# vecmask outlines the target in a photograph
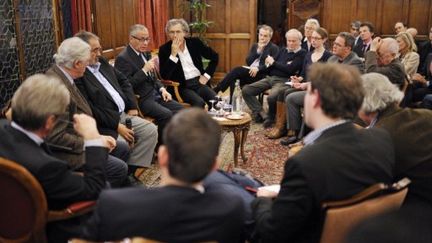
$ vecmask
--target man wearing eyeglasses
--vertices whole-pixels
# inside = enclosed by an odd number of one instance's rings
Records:
[[[365,56],[365,72],[368,73],[373,72],[380,73],[388,77],[391,82],[396,85],[400,88],[403,86],[406,76],[404,68],[397,55],[399,51],[399,46],[396,40],[392,38],[386,38],[382,39],[379,37],[375,37],[370,46],[370,51],[367,52]]]
[[[188,37],[189,33],[189,26],[184,19],[170,19],[167,24],[165,30],[171,40],[159,47],[160,71],[162,78],[172,80],[180,83],[180,87],[179,91],[185,102],[189,103],[193,106],[200,107],[204,107],[206,103],[210,106],[210,100],[215,99],[216,93],[210,87],[208,83],[215,71],[218,63],[218,54],[211,48],[203,43],[200,39],[192,37]],[[210,60],[206,68],[204,68],[202,57]]]
[[[107,60],[101,57],[101,47],[99,37],[90,32],[82,31],[74,35],[85,41],[90,45],[92,52],[89,65],[86,69],[83,77],[76,81],[78,87],[91,107],[95,118],[98,123],[99,130],[111,135],[121,141],[127,141],[130,145],[131,150],[129,159],[127,160],[129,176],[129,179],[132,184],[140,184],[140,181],[136,178],[135,171],[139,168],[146,168],[150,167],[153,157],[158,135],[156,126],[152,123],[139,117],[136,101],[131,85],[126,76],[109,64]],[[128,127],[126,120],[130,120],[132,127]]]
[[[354,37],[347,32],[340,32],[333,43],[333,48],[332,50],[333,56],[330,57],[327,62],[332,63],[340,63],[350,65],[357,67],[362,74],[364,71],[364,65],[362,60],[352,50],[354,43]]]
[[[129,34],[129,44],[119,55],[115,61],[115,67],[127,77],[131,84],[135,93],[140,96],[138,104],[142,113],[155,119],[158,126],[158,134],[161,135],[164,128],[173,115],[184,107],[176,101],[172,100],[171,94],[167,92],[165,88],[157,77],[158,67],[158,57],[151,57],[151,54],[148,50],[148,45],[151,40],[148,29],[143,25],[137,24],[130,27]],[[162,136],[158,136],[160,145],[162,143]]]

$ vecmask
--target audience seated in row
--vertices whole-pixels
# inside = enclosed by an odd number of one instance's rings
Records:
[[[93,215],[83,230],[82,238],[99,241],[118,240],[133,236],[141,236],[165,242],[206,242],[210,241],[223,242],[239,242],[244,237],[242,233],[245,214],[244,204],[238,195],[218,187],[203,188],[202,181],[207,175],[218,166],[217,159],[221,137],[220,125],[201,109],[191,108],[181,111],[171,119],[164,131],[164,138],[165,144],[159,147],[158,159],[162,175],[161,187],[151,188],[138,187],[126,189],[117,189],[102,191],[97,207]]]
[[[53,130],[56,122],[61,119],[69,104],[71,95],[69,89],[56,77],[39,74],[28,77],[15,93],[12,99],[12,122],[1,120],[0,127],[0,156],[13,161],[25,167],[40,183],[45,193],[49,210],[62,209],[72,203],[85,200],[93,200],[97,199],[101,190],[106,187],[105,179],[108,149],[113,145],[98,133],[95,120],[86,114],[73,114],[73,129],[81,138],[84,145],[83,151],[86,161],[82,166],[82,175],[78,175],[72,171],[68,161],[62,160],[54,157],[44,140]],[[47,233],[49,242],[65,242],[72,236],[77,235],[80,227],[86,217],[83,216],[69,220],[56,222],[48,224]],[[73,65],[86,66],[77,60]]]
[[[74,130],[72,118],[74,114],[85,114],[93,117],[94,114],[89,104],[78,89],[74,81],[83,76],[92,54],[90,46],[79,38],[73,37],[63,41],[59,47],[54,57],[55,63],[45,74],[55,77],[60,80],[67,89],[70,96],[70,102],[65,111],[58,115],[58,119],[51,132],[47,136],[46,140],[54,156],[65,161],[74,169],[80,170],[88,160],[85,156],[84,143],[83,137]],[[107,134],[101,137],[110,144],[110,151],[113,156],[109,155],[105,168],[108,181],[114,186],[120,186],[125,182],[127,173],[127,166],[125,163],[129,156],[128,145],[123,142],[116,142],[115,138],[108,133],[100,132],[102,134]]]
[[[75,35],[90,45],[92,52],[89,60],[89,64],[86,68],[83,77],[76,79],[75,83],[91,108],[100,130],[114,137],[119,141],[130,143],[130,156],[127,161],[129,169],[129,173],[133,179],[135,170],[139,167],[149,167],[153,159],[153,154],[157,141],[158,134],[156,126],[152,123],[139,117],[136,101],[131,84],[127,78],[119,71],[111,66],[105,58],[101,57],[101,47],[99,37],[90,32],[82,31]],[[130,119],[131,123],[131,129],[127,127],[126,119]]]
[[[269,66],[265,59],[269,56],[276,57],[278,53],[279,49],[277,46],[270,41],[273,34],[273,30],[270,26],[266,25],[259,25],[258,28],[258,43],[253,44],[246,58],[246,62],[247,66],[236,67],[229,72],[217,85],[213,90],[217,93],[221,91],[224,92],[229,86],[230,90],[230,97],[232,97],[233,92],[235,85],[235,81],[238,79],[240,82],[240,86],[253,83],[264,78],[268,74],[268,70],[267,70]]]
[[[308,76],[309,83],[307,88],[304,107],[306,124],[315,130],[304,139],[305,147],[286,161],[283,178],[281,182],[281,188],[278,194],[263,190],[258,191],[257,198],[253,203],[253,212],[256,223],[256,233],[262,242],[319,242],[323,222],[320,205],[324,201],[345,199],[378,182],[393,183],[394,157],[394,151],[391,138],[387,132],[378,128],[368,129],[357,129],[349,119],[354,118],[362,104],[364,92],[359,71],[354,67],[342,64],[331,64],[313,63],[311,67]]]

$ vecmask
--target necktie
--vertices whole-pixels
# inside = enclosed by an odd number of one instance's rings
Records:
[[[47,154],[51,155],[52,153],[47,143],[45,142],[44,142],[40,144],[40,146]]]
[[[367,45],[365,44],[363,44],[362,52],[365,53],[367,49]]]

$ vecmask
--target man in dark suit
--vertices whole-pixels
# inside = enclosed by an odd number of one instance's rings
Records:
[[[258,28],[258,43],[253,44],[246,59],[247,66],[242,66],[236,67],[227,74],[218,84],[213,90],[217,93],[220,91],[224,92],[230,86],[230,96],[232,97],[235,85],[235,82],[238,78],[240,81],[240,85],[250,84],[264,78],[267,71],[267,66],[264,60],[269,56],[276,57],[279,50],[278,46],[270,41],[273,34],[273,30],[270,26],[266,25],[259,25]]]
[[[244,207],[241,198],[237,195],[221,188],[215,187],[204,189],[202,182],[207,175],[217,167],[217,158],[220,142],[221,131],[219,126],[203,109],[191,108],[181,111],[172,118],[164,132],[165,145],[159,147],[158,158],[162,174],[161,187],[151,188],[136,188],[106,191],[102,193],[95,212],[83,231],[83,238],[97,241],[116,240],[132,236],[141,236],[164,242],[206,242],[210,241],[223,242],[240,242],[244,217]]]
[[[407,176],[411,181],[408,192],[403,205],[404,207],[408,206],[421,207],[428,210],[432,213],[432,145],[429,140],[432,136],[432,111],[423,109],[412,109],[408,108],[402,109],[398,105],[404,96],[404,94],[391,84],[387,77],[381,74],[375,73],[362,75],[364,89],[366,94],[362,108],[358,115],[371,127],[377,127],[382,128],[388,131],[392,138],[396,157],[395,164],[395,180],[399,180]]]
[[[365,57],[365,53],[370,50],[371,45],[374,33],[374,26],[372,23],[368,22],[362,22],[360,25],[360,38],[361,38],[354,47],[353,50],[360,58],[364,58]]]
[[[108,153],[106,147],[108,145],[98,132],[94,119],[84,114],[74,114],[73,119],[73,126],[78,134],[83,137],[87,160],[82,169],[83,175],[74,174],[66,161],[53,157],[44,140],[53,128],[59,117],[66,109],[70,99],[70,94],[67,88],[55,77],[39,74],[30,77],[18,88],[12,100],[12,120],[11,124],[6,120],[0,120],[0,156],[13,161],[25,167],[37,180],[41,184],[46,196],[49,209],[62,209],[73,202],[97,199],[101,190],[105,187],[105,166]],[[71,221],[52,223],[48,225],[48,238],[53,242],[64,242],[77,231],[80,219],[75,219]],[[60,231],[58,225],[69,226]]]
[[[89,61],[90,53],[90,46],[78,38],[70,38],[63,41],[59,47],[54,57],[55,63],[45,74],[56,77],[65,85],[70,94],[70,103],[67,108],[65,113],[59,115],[60,119],[55,125],[51,132],[47,137],[47,142],[55,157],[69,162],[69,164],[73,169],[80,170],[86,162],[84,147],[84,139],[74,129],[71,122],[74,114],[85,114],[93,117],[92,109],[76,86],[74,79],[82,77]],[[127,143],[117,142],[112,136],[102,136],[102,138],[111,145],[110,150],[113,156],[109,155],[105,170],[106,170],[107,179],[111,184],[111,186],[119,186],[123,184],[127,177],[127,166],[124,161],[129,157],[128,147]]]
[[[355,66],[362,74],[364,71],[364,64],[362,60],[358,57],[356,53],[352,51],[354,45],[355,39],[352,35],[347,32],[340,32],[333,43],[333,47],[332,51],[333,55],[326,62],[333,63],[338,63],[350,65]]]
[[[132,85],[135,93],[139,95],[139,106],[141,111],[145,116],[149,116],[155,119],[158,126],[158,134],[162,134],[163,129],[174,114],[184,107],[172,99],[171,95],[156,77],[157,67],[156,58],[151,58],[151,53],[147,50],[150,39],[149,32],[147,28],[143,25],[137,24],[130,27],[129,36],[129,44],[117,57],[115,61],[115,67],[127,77]],[[159,143],[161,143],[162,136],[159,136]]]
[[[350,120],[355,116],[363,101],[363,91],[360,74],[357,69],[349,65],[316,63],[311,66],[308,76],[311,81],[308,86],[304,104],[305,123],[314,130],[305,137],[303,149],[292,157],[287,160],[279,193],[272,193],[266,190],[259,190],[257,194],[258,198],[252,204],[257,233],[263,242],[319,242],[323,221],[321,209],[321,204],[325,201],[329,201],[346,199],[365,189],[369,186],[379,182],[389,183],[393,182],[394,152],[390,136],[385,131],[377,129],[369,130],[356,128]]]
[[[182,97],[185,101],[193,106],[204,107],[206,103],[210,106],[209,100],[215,99],[216,93],[210,87],[208,83],[215,71],[218,63],[218,54],[208,46],[203,43],[200,39],[191,37],[186,37],[189,33],[189,27],[187,23],[184,19],[170,19],[167,24],[165,30],[171,40],[159,47],[159,51],[160,71],[162,78],[172,80],[180,83],[180,87],[179,91]],[[202,58],[210,59],[208,65],[204,70]]]
[[[91,48],[91,56],[83,77],[76,80],[77,85],[89,104],[97,121],[99,130],[111,135],[119,140],[126,140],[131,146],[131,152],[130,157],[127,161],[131,178],[135,179],[135,171],[141,167],[149,167],[153,159],[154,149],[157,142],[157,127],[152,123],[139,117],[137,107],[136,100],[130,83],[122,73],[110,65],[107,60],[100,56],[102,50],[98,36],[86,31],[81,31],[75,35],[89,44]],[[131,128],[126,127],[126,119],[131,119]]]

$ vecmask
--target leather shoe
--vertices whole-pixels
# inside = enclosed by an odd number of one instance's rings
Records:
[[[296,137],[298,136],[290,136],[282,139],[281,138],[280,144],[284,146],[287,146],[300,140]]]
[[[255,123],[263,123],[264,120],[263,119],[259,114],[253,114],[253,119]]]

